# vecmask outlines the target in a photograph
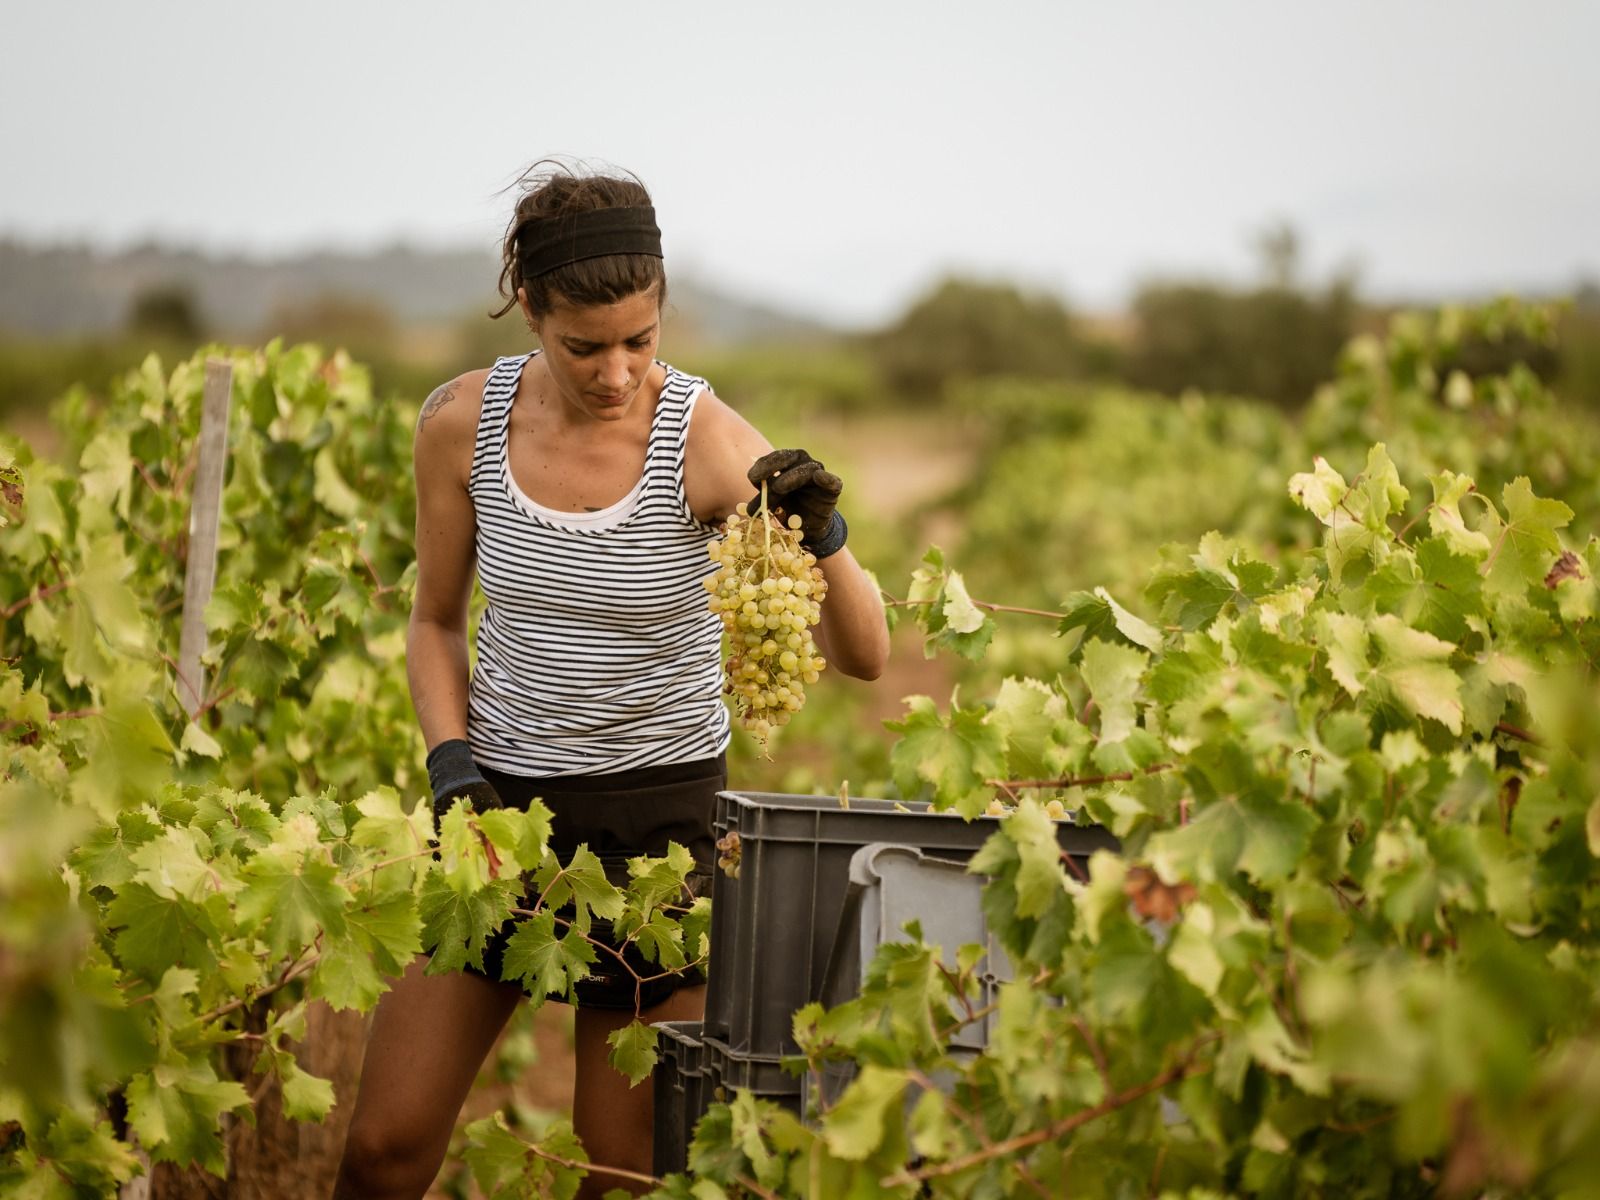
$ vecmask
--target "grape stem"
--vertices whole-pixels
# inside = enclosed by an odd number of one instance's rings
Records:
[[[761,505],[762,521],[765,533],[765,543],[763,564],[767,575],[771,574],[771,516],[768,503],[768,486],[765,480],[761,483]]]

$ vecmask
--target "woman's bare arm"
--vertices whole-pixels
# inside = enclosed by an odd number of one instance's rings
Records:
[[[417,499],[416,528],[417,587],[407,633],[407,673],[413,705],[428,749],[446,740],[466,737],[468,675],[467,614],[474,579],[476,518],[467,489],[485,372],[470,372],[434,390],[422,408],[415,436],[414,459]]]
[[[710,524],[721,521],[754,493],[747,472],[755,460],[772,449],[768,439],[708,390],[697,399],[689,431],[685,465],[685,490],[695,517]],[[846,546],[819,562],[829,587],[813,637],[829,665],[846,675],[867,680],[878,678],[888,661],[889,639],[881,596]]]

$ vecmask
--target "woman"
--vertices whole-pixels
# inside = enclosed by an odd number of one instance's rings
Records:
[[[415,440],[417,585],[408,638],[408,678],[426,744],[437,812],[464,794],[476,805],[524,805],[536,794],[553,810],[552,846],[564,861],[580,841],[605,858],[663,852],[669,838],[687,846],[707,874],[714,858],[709,822],[715,793],[725,786],[729,721],[720,696],[720,621],[706,608],[707,542],[758,481],[767,478],[774,505],[802,518],[804,534],[829,583],[814,640],[832,668],[862,679],[876,678],[888,658],[882,601],[843,543],[846,528],[835,507],[842,483],[801,450],[778,451],[704,384],[655,359],[666,281],[650,197],[636,180],[539,167],[527,177],[505,240],[501,292],[524,314],[542,349],[459,377],[432,393],[420,416]],[[340,1197],[419,1197],[438,1172],[458,1111],[487,1053],[523,993],[498,977],[504,930],[485,956],[485,971],[425,976],[417,959],[378,1004],[336,1193]],[[705,984],[675,977],[637,998],[632,977],[601,977],[579,985],[574,1123],[592,1162],[647,1174],[651,1163],[651,1088],[633,1087],[608,1064],[607,1034],[638,1017],[647,1022],[701,1018]],[[475,567],[489,603],[477,633],[478,662],[469,679],[466,628]],[[596,1171],[579,1195],[597,1197],[622,1180]]]

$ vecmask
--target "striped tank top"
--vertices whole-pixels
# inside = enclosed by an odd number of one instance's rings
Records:
[[[685,497],[682,465],[694,401],[707,383],[669,367],[652,420],[642,477],[625,499],[596,513],[569,513],[548,509],[529,498],[512,478],[508,455],[508,420],[523,369],[533,354],[499,358],[486,381],[468,487],[477,520],[478,577],[488,602],[476,633],[476,663],[469,683],[468,738],[475,760],[505,772],[525,776],[605,773],[705,759],[719,754],[729,742],[729,718],[721,697],[721,622],[709,609],[702,580],[716,569],[706,549],[719,530],[695,519]]]

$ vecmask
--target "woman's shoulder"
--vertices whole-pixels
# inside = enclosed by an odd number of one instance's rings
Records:
[[[417,430],[419,437],[447,438],[465,431],[475,433],[484,398],[485,387],[494,368],[483,368],[464,372],[434,389],[425,400],[418,417]]]
[[[723,519],[738,502],[749,499],[750,487],[746,474],[750,464],[772,448],[766,438],[738,412],[706,388],[699,395],[690,421],[685,450],[685,490],[693,511],[700,520],[711,522]]]
[[[428,460],[441,466],[450,466],[457,473],[463,473],[473,456],[486,385],[493,369],[479,369],[465,372],[435,388],[423,404],[416,424],[414,453],[419,462]]]

